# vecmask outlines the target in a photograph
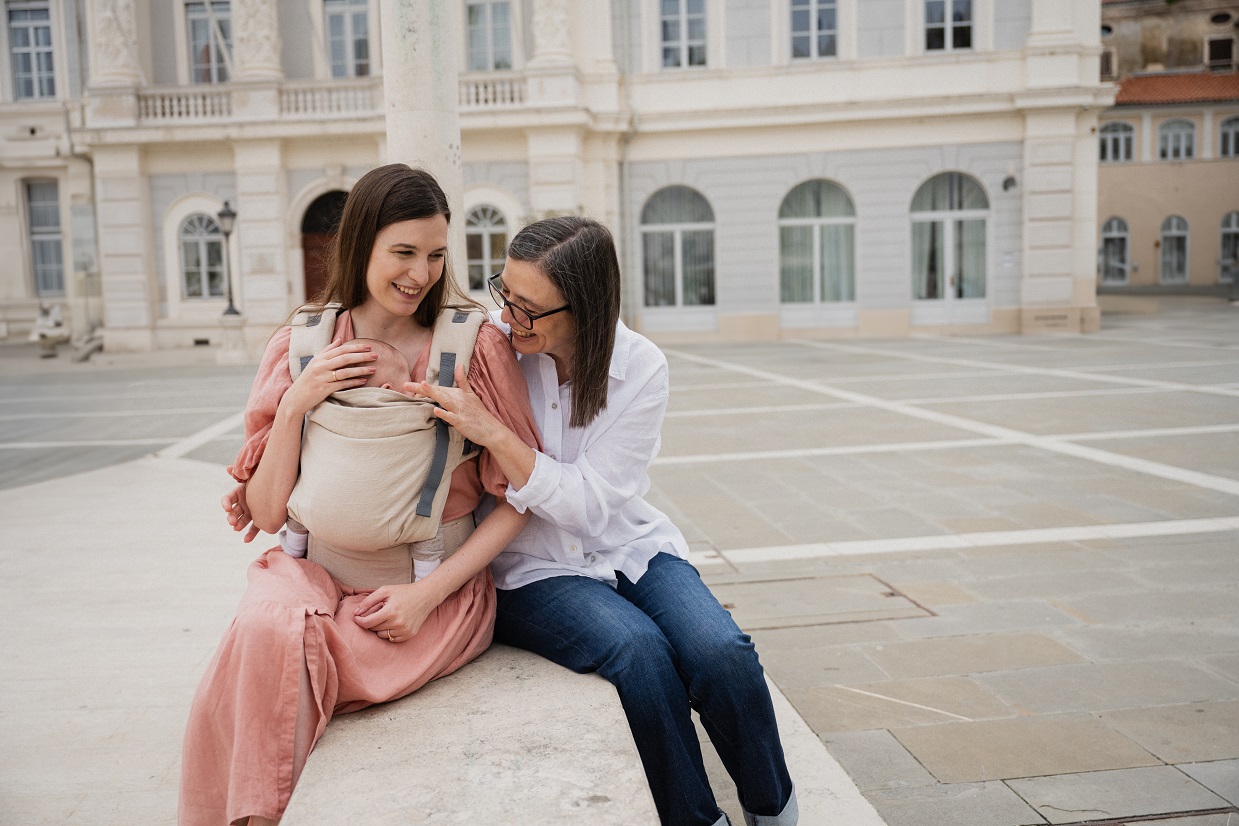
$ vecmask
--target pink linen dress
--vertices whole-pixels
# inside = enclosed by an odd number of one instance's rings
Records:
[[[249,583],[235,617],[202,678],[192,704],[184,741],[178,822],[184,826],[221,826],[252,815],[278,820],[287,805],[308,748],[297,740],[299,709],[308,709],[313,720],[302,722],[302,730],[312,732],[309,748],[320,738],[330,717],[405,696],[433,679],[451,673],[484,651],[492,640],[496,597],[489,569],[484,569],[432,611],[413,640],[394,644],[355,624],[354,609],[369,592],[345,587],[318,564],[286,555],[278,546],[262,554],[248,569]],[[469,371],[469,384],[493,414],[531,446],[539,446],[526,386],[504,333],[488,322],[480,330]],[[287,364],[290,328],[284,327],[270,339],[255,379],[245,414],[245,442],[230,472],[238,481],[247,481],[261,459],[280,399],[292,383]],[[508,481],[485,450],[478,459],[465,462],[453,474],[443,519],[446,523],[474,511],[484,491],[503,496]],[[350,314],[344,311],[337,320],[335,338],[354,338]],[[412,368],[412,377],[425,376],[430,344]],[[300,698],[302,685],[308,685],[311,698]]]

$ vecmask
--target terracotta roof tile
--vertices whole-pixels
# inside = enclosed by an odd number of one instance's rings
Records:
[[[1218,74],[1207,72],[1143,75],[1130,77],[1122,81],[1115,101],[1116,105],[1165,104],[1230,101],[1239,100],[1239,74],[1233,72]]]

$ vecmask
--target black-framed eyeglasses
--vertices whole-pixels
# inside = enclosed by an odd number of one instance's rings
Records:
[[[540,313],[532,313],[528,310],[506,299],[503,294],[505,289],[502,279],[502,273],[495,273],[487,281],[492,297],[500,308],[507,308],[514,322],[523,328],[532,331],[533,321],[571,309],[570,305],[566,304],[558,308]]]

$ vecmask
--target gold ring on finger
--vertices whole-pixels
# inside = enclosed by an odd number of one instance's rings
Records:
[[[337,382],[338,380],[335,369],[332,372],[332,380],[333,382]]]

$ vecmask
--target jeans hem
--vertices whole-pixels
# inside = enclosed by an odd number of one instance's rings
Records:
[[[798,820],[798,806],[794,786],[789,800],[780,813],[776,815],[756,815],[744,810],[743,811],[746,826],[795,826]]]

